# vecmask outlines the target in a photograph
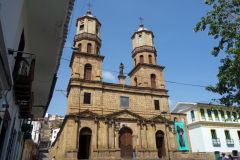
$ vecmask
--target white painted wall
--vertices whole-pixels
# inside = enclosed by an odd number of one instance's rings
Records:
[[[51,139],[51,146],[52,144],[55,140],[59,131],[60,131],[60,128],[56,129],[53,129]]]
[[[204,141],[202,137],[203,137],[203,133],[201,129],[202,128],[197,128],[189,130],[190,139],[192,148],[192,152],[205,152],[205,146]]]

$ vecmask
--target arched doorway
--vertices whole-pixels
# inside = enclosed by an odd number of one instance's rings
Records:
[[[81,129],[80,134],[79,144],[78,159],[89,159],[91,152],[91,137],[92,133],[91,129],[90,129],[86,127],[85,127]]]
[[[129,128],[125,127],[123,127],[119,132],[120,136],[119,137],[119,147],[121,150],[121,158],[131,158],[132,160],[133,156],[133,152],[132,139],[132,132]]]
[[[158,150],[158,157],[160,158],[164,157],[166,153],[165,150],[164,136],[164,132],[162,131],[157,131],[156,134],[156,147]]]

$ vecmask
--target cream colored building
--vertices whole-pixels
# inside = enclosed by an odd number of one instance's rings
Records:
[[[163,71],[164,67],[156,64],[156,59],[157,53],[153,41],[154,36],[152,31],[149,31],[141,24],[139,29],[133,33],[132,37],[133,49],[132,53],[133,63],[133,70],[129,73],[130,79],[130,85],[125,85],[125,76],[120,72],[119,77],[119,84],[115,84],[102,82],[102,63],[105,57],[100,54],[101,41],[100,36],[100,30],[101,24],[96,17],[92,16],[89,10],[86,15],[77,19],[77,30],[74,43],[78,50],[73,51],[70,64],[71,70],[71,76],[68,87],[68,102],[66,115],[62,126],[51,148],[51,155],[56,157],[56,159],[94,159],[101,158],[105,159],[118,158],[133,158],[133,148],[137,148],[137,158],[157,158],[177,157],[183,159],[191,156],[191,149],[186,152],[179,151],[177,144],[176,133],[173,120],[170,115],[168,100],[168,92],[165,88]],[[189,148],[191,148],[189,141],[187,128],[185,128],[188,141]],[[164,115],[160,113],[164,111],[168,113]],[[181,114],[182,118],[187,115]],[[180,114],[175,115],[180,117]]]

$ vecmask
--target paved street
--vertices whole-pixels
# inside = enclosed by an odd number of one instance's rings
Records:
[[[42,151],[39,151],[39,160],[51,160],[51,158],[50,153]]]

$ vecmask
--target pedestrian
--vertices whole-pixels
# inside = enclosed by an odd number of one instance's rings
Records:
[[[136,159],[136,147],[134,147],[133,151],[134,155],[134,159]]]
[[[222,160],[229,160],[229,159],[226,155],[225,153],[220,154],[222,155]]]
[[[229,159],[227,160],[233,160],[232,156],[230,154],[228,155]]]
[[[56,160],[55,157],[55,155],[52,159],[52,160]]]

